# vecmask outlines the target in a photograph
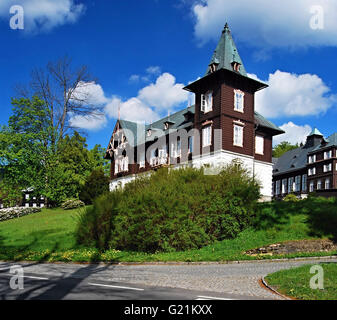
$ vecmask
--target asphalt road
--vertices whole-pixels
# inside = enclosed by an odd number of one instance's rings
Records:
[[[324,259],[318,260],[275,262],[262,262],[231,264],[172,265],[134,265],[130,266],[97,264],[84,265],[78,264],[0,263],[0,299],[7,300],[14,299],[27,300],[31,299],[50,300],[80,300],[84,299],[97,300],[218,300],[277,299],[282,298],[259,286],[259,281],[262,277],[272,272],[311,263],[317,264],[323,262],[337,263],[337,259]],[[15,265],[21,265],[23,272],[23,288],[11,289],[10,280],[17,285],[17,273],[10,273],[11,268]]]
[[[49,277],[45,275],[35,274],[25,272],[23,278],[23,288],[12,289],[10,285],[10,281],[14,274],[8,273],[9,269],[4,269],[0,271],[0,299],[5,300],[102,300],[248,300],[255,299],[250,296],[243,296],[224,294],[220,294],[217,292],[188,290],[177,288],[159,287],[155,287],[140,285],[132,285],[125,283],[97,280],[90,280],[79,277]],[[17,277],[13,283],[18,284]]]

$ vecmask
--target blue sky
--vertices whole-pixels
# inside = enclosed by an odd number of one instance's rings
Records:
[[[247,1],[209,0],[200,1],[188,0],[125,0],[121,1],[23,0],[12,1],[6,0],[0,4],[0,34],[2,46],[0,52],[0,124],[6,124],[11,112],[10,98],[15,95],[14,86],[18,83],[28,83],[32,68],[45,66],[48,62],[68,54],[76,65],[86,64],[98,81],[90,88],[94,99],[105,106],[105,116],[101,119],[71,119],[76,124],[81,126],[86,131],[89,147],[98,143],[106,147],[116,121],[118,105],[121,109],[121,116],[128,119],[148,122],[188,105],[191,98],[180,88],[204,74],[224,24],[228,21],[242,59],[249,74],[269,83],[270,88],[256,97],[256,109],[285,130],[287,134],[277,140],[301,141],[311,128],[318,127],[326,137],[336,131],[337,80],[335,75],[337,67],[337,4],[321,0],[311,1],[302,1],[295,5],[289,0],[271,2],[266,0]],[[9,25],[10,18],[9,7],[15,3],[24,7],[25,30],[12,30]],[[317,28],[311,28],[313,16],[324,21],[314,20]],[[316,11],[313,5],[322,5]]]

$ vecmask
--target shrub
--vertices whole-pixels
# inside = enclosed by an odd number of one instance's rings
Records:
[[[15,218],[18,218],[23,216],[41,211],[41,208],[36,207],[32,208],[34,207],[25,208],[27,207],[10,207],[12,208],[0,209],[0,221],[3,221]]]
[[[217,175],[205,175],[202,169],[198,170],[190,168],[180,169],[161,169],[147,177],[139,178],[125,186],[124,191],[116,191],[98,198],[92,207],[87,208],[81,215],[77,231],[77,239],[79,243],[87,245],[94,244],[100,249],[108,248],[151,252],[194,249],[207,245],[217,240],[233,238],[250,224],[257,207],[257,201],[260,196],[258,184],[238,165],[230,165],[225,168]]]
[[[69,210],[79,208],[85,206],[85,205],[81,200],[75,199],[70,199],[65,201],[61,204],[61,208],[65,210]]]
[[[289,194],[285,196],[283,200],[283,201],[290,202],[296,202],[301,200],[295,195],[293,194]]]
[[[79,221],[78,221],[76,234],[77,238],[77,242],[90,247],[93,246],[100,249],[108,249],[112,233],[114,218],[116,214],[116,210],[120,195],[120,190],[112,193],[107,193],[94,200],[93,206],[86,207],[79,215]]]
[[[99,169],[92,171],[92,172],[88,177],[81,191],[80,196],[80,200],[81,200],[86,204],[92,204],[95,198],[96,198],[103,194],[108,192],[109,190],[109,177],[107,177],[104,173],[103,169]]]

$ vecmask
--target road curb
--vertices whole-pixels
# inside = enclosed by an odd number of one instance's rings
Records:
[[[297,300],[294,298],[292,298],[282,294],[275,289],[269,285],[268,284],[265,279],[266,278],[262,277],[261,282],[261,286],[265,288],[266,290],[270,291],[275,294],[280,296],[286,300]]]
[[[23,263],[34,263],[64,264],[84,264],[82,265],[92,264],[129,266],[156,265],[160,266],[163,265],[169,266],[170,265],[214,265],[237,264],[243,264],[266,263],[275,263],[304,261],[321,260],[337,259],[337,256],[326,256],[324,257],[305,257],[291,258],[273,259],[251,260],[246,260],[224,261],[214,261],[186,262],[172,261],[164,262],[160,261],[156,262],[75,262],[69,261],[71,262],[56,261],[52,262],[46,261],[12,261],[0,260],[0,262]]]
[[[288,258],[276,259],[254,260],[242,260],[226,261],[192,262],[176,262],[172,261],[166,262],[126,262],[112,263],[110,264],[124,265],[211,265],[234,264],[243,264],[264,263],[268,263],[289,262],[317,260],[322,260],[337,259],[337,256],[327,256],[325,257],[310,257]],[[110,263],[106,263],[102,262],[104,264],[108,264]]]

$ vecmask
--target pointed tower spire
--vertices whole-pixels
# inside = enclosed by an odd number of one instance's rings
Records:
[[[230,29],[228,23],[226,23],[223,30],[219,41],[215,51],[214,52],[207,70],[206,75],[216,71],[223,68],[232,71],[237,72],[243,76],[247,76],[247,74],[242,61],[239,54],[236,46],[233,40]]]
[[[309,137],[312,136],[316,136],[314,135],[319,136],[323,137],[323,134],[315,127],[309,135]]]

